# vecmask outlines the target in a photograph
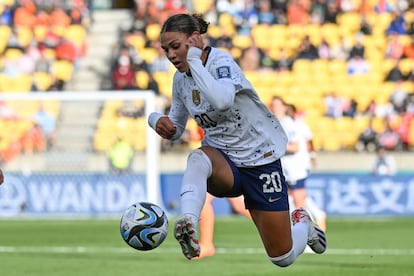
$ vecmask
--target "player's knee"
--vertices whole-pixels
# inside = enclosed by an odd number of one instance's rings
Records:
[[[200,170],[204,170],[209,174],[207,175],[211,175],[212,171],[212,164],[210,159],[202,150],[198,149],[193,149],[188,156],[187,163],[191,164],[194,168],[195,169]]]
[[[271,262],[276,265],[280,267],[286,267],[290,265],[295,261],[296,257],[293,246],[292,249],[287,253],[283,255],[276,257],[268,257]]]

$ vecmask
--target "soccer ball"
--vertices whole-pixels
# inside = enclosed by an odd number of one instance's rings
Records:
[[[120,223],[120,232],[122,237],[127,244],[133,248],[143,251],[151,250],[157,248],[165,239],[167,237],[169,224],[167,216],[163,209],[154,203],[144,202],[138,202],[128,207],[123,214]]]

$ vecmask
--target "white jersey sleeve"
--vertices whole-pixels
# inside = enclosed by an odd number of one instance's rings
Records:
[[[174,79],[172,102],[171,110],[169,116],[173,122],[184,127],[189,114],[204,131],[204,139],[201,144],[211,146],[225,152],[237,166],[244,167],[261,165],[273,162],[281,157],[285,152],[287,140],[285,132],[277,119],[260,100],[257,94],[231,55],[221,50],[214,48],[210,48],[207,61],[204,65],[197,61],[190,61],[191,75],[184,73],[176,72]],[[225,108],[221,101],[231,104]]]

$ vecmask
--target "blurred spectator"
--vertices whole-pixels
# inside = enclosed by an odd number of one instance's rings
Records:
[[[299,46],[298,53],[298,54],[296,57],[296,59],[306,59],[311,60],[318,59],[319,57],[318,50],[316,46],[311,42],[310,37],[311,36],[306,35],[301,42]]]
[[[318,55],[320,59],[324,59],[327,60],[331,58],[331,49],[329,44],[325,37],[323,37],[321,42],[319,46],[317,47],[318,49]]]
[[[408,99],[408,94],[406,90],[403,85],[403,81],[397,81],[396,86],[394,90],[391,94],[390,97],[390,102],[391,102],[393,106],[395,111],[398,113],[405,111]]]
[[[240,67],[245,71],[249,72],[250,71],[256,71],[260,69],[262,54],[260,49],[254,46],[253,46],[246,49],[244,49],[241,55],[239,62]]]
[[[325,13],[325,19],[324,23],[328,23],[337,24],[337,17],[339,13],[338,8],[335,1],[328,1],[327,4],[327,9]]]
[[[388,82],[395,82],[402,81],[405,77],[400,68],[400,59],[396,59],[394,64],[393,66],[387,74],[385,78],[385,81]]]
[[[8,106],[4,100],[0,100],[0,119],[5,120],[14,120],[18,118],[18,112],[12,108]]]
[[[13,24],[13,11],[10,5],[4,4],[3,5],[3,10],[1,13],[0,17],[0,21],[1,25],[5,25],[10,26]]]
[[[358,139],[355,145],[355,149],[359,152],[366,151],[370,152],[374,152],[377,148],[378,143],[377,138],[378,133],[377,133],[373,127],[372,118],[371,118],[369,122],[367,127],[359,134]]]
[[[403,47],[402,56],[403,58],[407,58],[414,59],[414,35],[411,35],[410,39],[410,43],[404,45]]]
[[[389,13],[393,12],[393,5],[387,0],[378,0],[374,5],[374,11],[379,14],[382,13]]]
[[[372,169],[372,174],[378,176],[391,176],[395,174],[396,172],[396,162],[393,156],[389,154],[389,153],[386,148],[380,147],[377,152]]]
[[[364,74],[368,74],[370,70],[369,62],[364,58],[361,56],[354,56],[354,57],[350,59],[347,63],[347,71],[349,75],[355,75]]]
[[[324,96],[325,111],[324,116],[325,116],[333,118],[337,118],[342,117],[343,112],[342,105],[342,100],[340,97],[339,98],[335,92],[331,92]]]
[[[356,11],[357,9],[356,3],[354,1],[350,0],[341,0],[337,1],[339,2],[340,9],[343,13],[352,12]]]
[[[63,37],[62,36],[55,48],[55,58],[58,60],[65,60],[70,61],[70,62],[75,64],[80,56],[80,49],[78,49],[76,45],[71,41]]]
[[[311,1],[305,0],[289,0],[287,6],[286,16],[287,18],[287,23],[290,25],[304,25],[309,23],[309,17],[311,5]]]
[[[349,55],[349,59],[351,59],[358,56],[359,57],[365,58],[365,47],[363,43],[363,34],[359,33],[356,36],[355,44],[352,46]]]
[[[258,3],[258,24],[267,25],[271,25],[275,23],[275,15],[272,9],[270,0],[259,0]]]
[[[390,59],[399,59],[401,58],[403,54],[403,50],[404,46],[401,42],[398,35],[394,33],[393,33],[388,36],[388,40],[385,51],[385,58]]]
[[[311,5],[311,9],[310,13],[311,17],[310,23],[313,24],[321,25],[321,24],[325,23],[325,18],[327,10],[327,1],[325,0],[314,0]]]
[[[393,34],[400,35],[405,35],[406,33],[405,20],[403,15],[399,10],[395,11],[394,16],[387,29],[386,30],[386,34],[389,35]]]
[[[361,33],[364,35],[371,35],[372,33],[372,26],[368,23],[367,18],[366,16],[361,15],[361,21],[359,31]]]
[[[378,146],[379,148],[383,148],[387,150],[396,150],[400,148],[401,146],[401,142],[400,137],[391,127],[388,121],[386,123],[386,127],[384,131],[378,133]]]
[[[41,133],[44,138],[45,142],[45,149],[49,149],[54,145],[56,134],[56,123],[55,119],[50,113],[46,111],[43,104],[40,104],[38,109],[37,112],[33,115],[32,120],[40,127]]]
[[[370,0],[361,0],[360,5],[359,3],[358,11],[361,15],[364,18],[374,12],[374,8]]]
[[[240,2],[242,6],[233,16],[234,23],[236,27],[238,34],[243,35],[248,35],[253,27],[258,24],[258,12],[255,7],[254,5],[254,1],[252,0],[246,0]]]
[[[136,88],[135,77],[135,73],[133,69],[132,68],[130,59],[125,55],[121,55],[118,59],[118,64],[112,73],[112,81],[113,89],[116,90],[129,90],[134,89]]]
[[[134,154],[134,150],[130,144],[121,138],[119,137],[107,153],[108,160],[110,169],[112,173],[120,174],[127,173],[131,171],[131,167]]]
[[[342,34],[339,38],[339,43],[331,46],[331,50],[330,51],[332,60],[333,59],[344,60],[348,60],[349,56],[350,56],[350,52],[353,46]]]
[[[23,150],[24,153],[31,154],[37,152],[43,152],[46,148],[46,141],[44,136],[43,135],[43,131],[41,127],[36,121],[32,121],[32,125],[31,126],[23,135],[20,140]]]
[[[342,108],[343,116],[348,117],[354,118],[357,114],[357,110],[358,104],[356,100],[352,98],[353,99],[344,99],[343,102]]]
[[[281,48],[279,49],[279,53],[278,57],[276,61],[274,61],[274,69],[279,72],[290,71],[292,70],[293,60],[293,59],[289,57],[286,48]]]

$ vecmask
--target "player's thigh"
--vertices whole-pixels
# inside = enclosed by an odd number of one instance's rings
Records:
[[[254,210],[250,210],[253,220],[256,226],[261,238],[268,256],[273,257],[277,257],[287,253],[291,250],[292,246],[291,225],[289,211],[270,211]]]
[[[212,195],[218,195],[223,194],[232,189],[234,184],[234,179],[233,172],[230,165],[227,160],[222,153],[218,150],[212,147],[207,147],[205,146],[200,148],[210,159],[212,164],[212,173],[208,181],[208,190]]]

